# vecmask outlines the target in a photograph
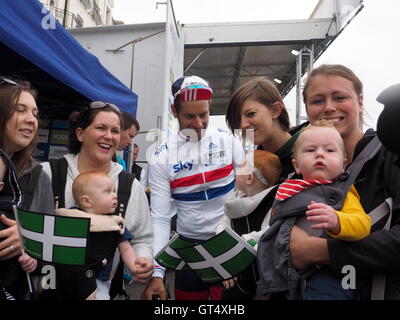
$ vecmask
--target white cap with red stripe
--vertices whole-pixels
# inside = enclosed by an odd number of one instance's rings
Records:
[[[211,99],[213,92],[209,85],[207,81],[197,76],[189,76],[187,77],[182,77],[175,81],[172,85],[172,92],[174,99],[179,95],[179,100],[182,101],[208,100]]]

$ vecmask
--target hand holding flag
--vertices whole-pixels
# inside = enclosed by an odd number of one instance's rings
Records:
[[[20,241],[18,237],[18,231],[16,221],[12,219],[7,218],[3,213],[0,216],[1,221],[7,228],[0,231],[0,239],[3,241],[0,241],[0,260],[7,260],[11,258],[21,254],[21,246]]]
[[[18,261],[21,265],[22,268],[25,272],[30,273],[34,271],[36,269],[37,265],[37,260],[24,253],[19,257]]]

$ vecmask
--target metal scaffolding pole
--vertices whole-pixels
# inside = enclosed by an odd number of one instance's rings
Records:
[[[301,124],[302,120],[306,120],[307,118],[306,116],[302,116],[301,112],[302,106],[302,93],[303,85],[302,81],[303,69],[303,56],[308,56],[308,75],[310,74],[313,68],[314,54],[314,46],[315,45],[311,44],[311,48],[303,47],[299,52],[296,59],[296,125]]]

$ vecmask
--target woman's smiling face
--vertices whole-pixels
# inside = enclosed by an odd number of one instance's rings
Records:
[[[260,145],[264,143],[273,135],[274,124],[274,119],[278,117],[274,115],[273,110],[261,103],[255,100],[251,99],[247,99],[244,103],[241,109],[241,118],[240,127],[241,129],[254,130],[254,145]]]
[[[24,91],[23,90],[16,104],[15,110],[6,124],[5,129],[5,137],[4,150],[10,155],[20,151],[27,147],[35,137],[38,129],[38,119],[37,121],[38,109],[35,100],[31,93]]]
[[[309,120],[311,123],[317,120],[324,119],[332,123],[340,133],[343,138],[352,134],[354,130],[359,128],[363,110],[363,100],[362,96],[358,95],[355,90],[352,82],[340,76],[334,75],[318,75],[313,77],[307,91],[307,96],[306,107]]]
[[[103,162],[111,161],[111,160],[119,145],[120,141],[120,137],[121,125],[119,117],[114,112],[104,111],[100,111],[95,117],[90,125],[84,129],[78,128],[76,132],[77,139],[82,143],[81,151],[90,156],[94,161]]]

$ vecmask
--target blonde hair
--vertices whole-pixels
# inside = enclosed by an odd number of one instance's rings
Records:
[[[300,134],[298,138],[295,142],[292,149],[292,158],[294,159],[296,158],[296,154],[298,150],[300,143],[301,137],[303,132],[320,127],[330,128],[335,130],[339,133],[337,130],[335,126],[331,123],[325,119],[321,119],[316,121],[301,129]],[[339,134],[340,138],[340,146],[343,152],[343,155],[345,159],[347,157],[344,143],[342,138]]]
[[[278,156],[268,151],[264,150],[255,150],[254,153],[254,168],[257,169],[262,176],[267,182],[268,186],[272,186],[278,183],[280,179],[280,177],[282,170],[282,166],[280,160]]]
[[[88,171],[90,172],[85,172],[78,175],[74,180],[72,185],[72,189],[74,200],[79,204],[80,197],[85,194],[87,194],[90,189],[91,189],[91,185],[94,181],[94,179],[101,176],[102,177],[106,177],[110,179],[111,179],[105,172],[101,171]]]

